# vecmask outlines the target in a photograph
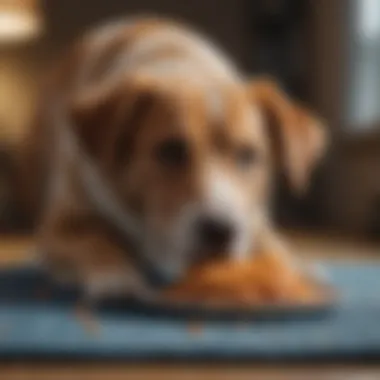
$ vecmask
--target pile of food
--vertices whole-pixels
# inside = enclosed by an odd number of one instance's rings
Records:
[[[326,302],[329,296],[326,287],[309,278],[304,274],[296,270],[277,255],[262,254],[249,261],[238,261],[224,260],[205,263],[193,268],[185,279],[180,283],[166,290],[164,298],[174,301],[179,301],[189,303],[199,303],[208,305],[241,306],[291,304],[312,305]]]

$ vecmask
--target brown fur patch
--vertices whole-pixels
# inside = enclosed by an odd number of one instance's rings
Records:
[[[263,79],[264,80],[253,81],[250,86],[250,92],[253,102],[259,106],[263,113],[268,123],[268,133],[271,138],[277,161],[283,171],[284,170],[293,188],[298,191],[303,191],[307,186],[309,177],[311,172],[318,160],[323,154],[327,140],[326,131],[321,121],[310,112],[303,107],[294,102],[272,81]]]

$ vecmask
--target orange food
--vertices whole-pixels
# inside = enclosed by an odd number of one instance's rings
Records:
[[[166,290],[165,297],[173,301],[177,300],[185,302],[230,305],[237,305],[246,306],[262,304],[313,304],[324,301],[327,296],[325,288],[305,276],[296,270],[278,255],[262,254],[249,261],[217,261],[205,263],[193,268],[185,279],[180,283]]]

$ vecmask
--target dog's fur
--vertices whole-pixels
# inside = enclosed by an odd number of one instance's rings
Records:
[[[184,274],[200,249],[195,232],[196,223],[204,215],[228,220],[236,232],[227,249],[232,258],[241,259],[263,248],[286,256],[286,251],[272,230],[269,212],[272,176],[275,166],[281,167],[293,187],[298,190],[304,189],[312,169],[323,150],[325,134],[320,121],[305,109],[292,101],[272,81],[264,79],[247,80],[220,51],[195,33],[170,21],[147,18],[127,22],[121,21],[98,29],[84,37],[57,66],[45,89],[35,121],[26,140],[24,180],[31,205],[41,210],[38,227],[39,247],[50,267],[81,282],[89,294],[94,296],[143,291],[147,285],[144,277],[131,258],[131,249],[164,276],[175,278]],[[125,245],[116,244],[112,229],[117,229],[125,238]]]

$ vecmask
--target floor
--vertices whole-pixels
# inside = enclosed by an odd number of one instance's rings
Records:
[[[129,379],[146,379],[169,380],[174,379],[241,380],[249,379],[270,380],[316,380],[320,379],[333,380],[370,380],[380,379],[380,362],[365,365],[357,363],[343,363],[290,365],[285,363],[268,365],[260,364],[228,364],[224,363],[209,365],[204,364],[154,363],[134,364],[112,363],[48,363],[15,362],[0,364],[0,380],[43,380],[48,379],[71,380],[104,379],[108,380]],[[380,259],[380,245],[374,245],[335,236],[322,236],[287,233],[289,244],[297,252],[305,256],[313,258],[323,257],[335,260],[349,259],[356,260]],[[33,242],[30,238],[8,237],[0,239],[0,265],[13,265],[31,258],[33,250]]]
[[[194,365],[125,365],[115,364],[101,365],[97,364],[53,365],[12,364],[0,367],[0,376],[2,380],[91,380],[143,380],[148,379],[165,380],[269,380],[380,380],[380,366],[367,367],[344,364],[324,366],[306,365],[293,367],[285,366],[272,366],[271,368],[258,365],[226,365],[216,366]]]

